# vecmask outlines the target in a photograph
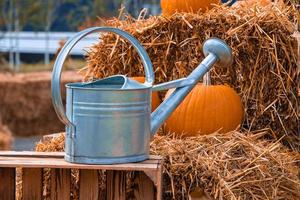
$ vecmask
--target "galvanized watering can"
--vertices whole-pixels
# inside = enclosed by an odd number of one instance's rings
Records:
[[[52,96],[54,107],[60,119],[66,126],[65,159],[70,162],[89,164],[110,164],[134,162],[142,161],[148,159],[150,138],[188,94],[201,78],[209,71],[213,64],[218,62],[222,65],[230,65],[232,61],[232,55],[231,50],[224,42],[217,38],[209,39],[204,43],[203,50],[206,57],[196,69],[186,78],[181,79],[153,86],[154,78],[154,74],[152,64],[148,55],[145,50],[134,37],[127,33],[116,28],[106,27],[97,27],[87,29],[76,34],[73,38],[69,39],[61,51],[55,63],[52,78]],[[60,81],[63,64],[67,56],[71,50],[83,37],[96,32],[112,32],[122,37],[131,43],[138,53],[140,57],[145,70],[145,83],[141,84],[125,76],[118,75],[87,83],[71,83],[66,85],[67,93],[66,113],[65,113],[61,96],[60,85]],[[170,97],[163,102],[152,114],[151,112],[151,91],[166,90],[171,88],[177,88]]]

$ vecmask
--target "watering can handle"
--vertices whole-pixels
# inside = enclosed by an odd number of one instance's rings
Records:
[[[122,37],[131,43],[138,53],[140,57],[145,70],[145,85],[151,87],[154,81],[154,76],[153,67],[150,59],[146,51],[143,47],[138,41],[138,40],[128,33],[119,29],[110,27],[94,27],[82,31],[78,33],[68,40],[60,52],[55,62],[53,71],[52,76],[51,88],[52,96],[52,101],[56,112],[60,119],[66,126],[74,131],[75,127],[71,122],[66,115],[61,96],[61,84],[60,82],[63,65],[66,58],[74,46],[83,38],[90,34],[97,32],[109,32],[114,33]]]

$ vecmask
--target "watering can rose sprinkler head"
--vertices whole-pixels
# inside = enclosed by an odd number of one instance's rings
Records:
[[[217,62],[219,65],[224,67],[231,66],[233,61],[232,51],[230,47],[222,40],[218,38],[210,38],[204,42],[203,49],[204,54],[206,57],[210,55],[211,54],[217,58]],[[212,67],[211,65],[210,67]]]

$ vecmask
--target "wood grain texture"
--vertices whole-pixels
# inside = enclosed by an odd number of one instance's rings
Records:
[[[71,179],[71,170],[69,169],[51,169],[51,200],[66,200],[70,199],[70,195]]]
[[[108,172],[107,170],[106,179],[107,183],[106,186],[106,190],[107,200],[125,200],[126,198],[126,172],[124,171],[113,171],[109,170]]]
[[[156,172],[157,174],[156,181],[157,179],[156,185],[155,183],[156,189],[156,194],[157,194],[156,198],[157,200],[161,200],[162,199],[163,191],[163,168],[162,164],[159,164]]]
[[[41,168],[23,168],[22,173],[22,194],[23,200],[30,200],[34,199],[37,200],[41,200],[42,198],[42,179],[43,175],[42,170]]]
[[[15,173],[15,168],[0,168],[0,199],[7,200],[15,200],[15,185],[16,185],[15,181],[15,177],[16,171]]]
[[[149,169],[156,169],[160,161],[159,157],[150,157],[150,159],[139,163],[131,163],[112,165],[90,165],[71,163],[65,161],[62,153],[58,153],[54,152],[43,153],[37,152],[38,153],[30,152],[16,152],[8,151],[6,152],[0,152],[0,167],[16,167],[37,168],[41,167],[44,168],[56,168],[79,169],[95,169],[104,170],[108,169],[112,170],[137,171],[141,171]]]
[[[65,153],[63,152],[45,152],[27,151],[0,151],[0,156],[7,157],[42,157],[51,157],[64,158]],[[161,160],[161,158],[160,156],[150,155],[149,161],[150,160]]]
[[[33,157],[40,158],[53,158],[51,157],[58,158],[63,158],[65,153],[63,152],[45,152],[27,151],[0,151],[0,156],[3,157],[24,157],[26,158],[30,157],[35,158]]]
[[[135,181],[134,179],[135,184],[136,188],[135,186],[134,195],[136,200],[152,200],[156,199],[155,194],[155,187],[153,181],[143,172],[135,172]]]
[[[156,156],[151,156],[150,159],[139,163],[132,163],[109,165],[90,165],[71,163],[64,161],[63,153],[49,152],[25,152],[3,151],[0,154],[0,199],[10,200],[11,199],[15,199],[15,168],[20,167],[25,169],[23,187],[25,188],[23,196],[28,199],[41,199],[42,189],[42,168],[51,168],[51,200],[70,199],[70,169],[80,169],[79,186],[79,199],[97,199],[120,200],[126,200],[126,174],[129,172],[143,171],[140,176],[136,179],[138,187],[137,191],[135,193],[137,199],[154,199],[155,191],[158,191],[156,199],[160,200],[159,194],[162,190],[161,178],[162,174],[161,169],[161,158]],[[106,189],[101,190],[99,187],[99,177],[98,170],[102,170],[106,172]],[[155,185],[158,188],[155,190]]]
[[[96,170],[90,170],[82,169],[84,170],[80,170],[80,174],[79,183],[80,186],[79,197],[80,200],[86,200],[90,199],[93,200],[97,200],[99,196],[99,188],[98,171]]]

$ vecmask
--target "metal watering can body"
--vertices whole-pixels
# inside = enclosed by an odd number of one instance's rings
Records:
[[[186,78],[165,83],[153,86],[154,78],[154,74],[152,64],[148,55],[145,50],[133,36],[117,28],[105,27],[97,27],[83,30],[77,34],[67,42],[59,54],[54,66],[52,77],[52,97],[54,107],[60,119],[66,126],[65,159],[70,162],[89,164],[113,164],[144,161],[149,157],[150,139],[151,137],[188,94],[197,83],[210,69],[214,63],[219,62],[224,65],[230,64],[232,60],[231,50],[224,42],[216,38],[206,41],[203,47],[206,57],[204,61]],[[66,85],[67,91],[66,114],[63,106],[60,89],[60,80],[63,64],[67,56],[74,46],[84,37],[95,32],[111,32],[117,34],[130,42],[137,51],[140,57],[145,70],[145,83],[141,84],[125,76],[118,75],[87,83],[71,83]],[[176,88],[172,95],[167,99],[151,114],[151,97],[152,91],[167,90],[165,89]]]
[[[67,89],[67,115],[68,119],[72,119],[76,131],[67,130],[66,143],[65,149],[66,153],[65,157],[67,161],[80,163],[103,164],[134,162],[147,159],[149,154],[148,149],[150,138],[150,118],[151,104],[150,100],[151,96],[151,87],[146,87],[138,83],[131,85],[135,89],[125,89],[122,84],[128,78],[121,76],[115,76],[88,84],[83,84],[75,83],[66,85]],[[119,81],[116,85],[115,81]],[[109,84],[104,84],[105,81]]]

